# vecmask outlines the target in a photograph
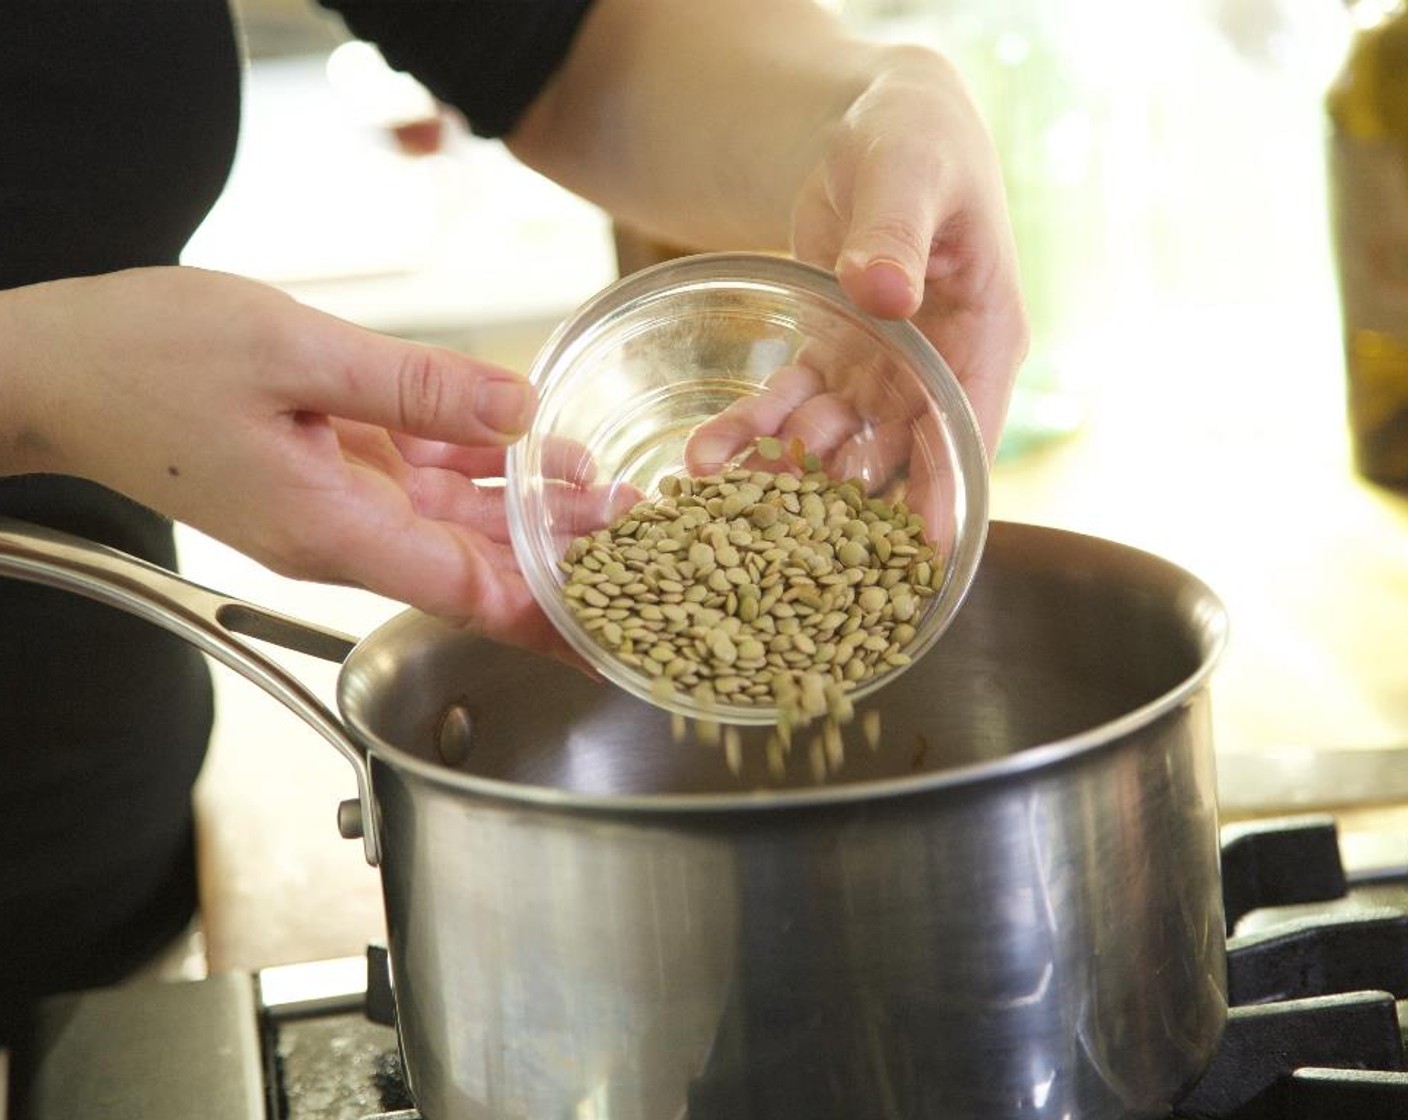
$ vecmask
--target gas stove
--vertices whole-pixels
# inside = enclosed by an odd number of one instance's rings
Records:
[[[366,956],[222,975],[195,982],[151,982],[56,997],[41,1007],[33,1037],[11,1064],[11,1120],[72,1120],[79,1117],[143,1120],[420,1120],[402,1077],[385,949],[373,944]],[[1230,1018],[1221,1046],[1205,1076],[1182,1100],[1175,1116],[1187,1120],[1309,1120],[1333,1116],[1365,1120],[1408,1119],[1408,1075],[1403,1026],[1408,997],[1408,866],[1345,875],[1334,818],[1310,815],[1229,828],[1223,833],[1223,885],[1229,926],[1228,967]],[[702,1093],[673,1120],[713,1120]]]

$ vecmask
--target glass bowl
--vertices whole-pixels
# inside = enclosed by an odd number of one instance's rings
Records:
[[[851,704],[879,690],[936,642],[959,608],[976,571],[987,531],[988,467],[975,417],[953,373],[930,343],[910,323],[878,320],[853,306],[830,273],[787,258],[755,253],[719,253],[679,258],[632,274],[598,293],[557,329],[536,358],[531,376],[540,398],[531,430],[509,450],[506,472],[506,512],[514,553],[533,594],[566,639],[602,676],[648,702],[696,720],[747,725],[773,724],[780,714],[775,703],[739,703],[658,687],[658,667],[629,665],[588,630],[563,593],[568,571],[562,561],[573,541],[602,527],[640,501],[658,499],[663,479],[751,469],[856,482],[866,500],[906,503],[935,551],[929,584],[901,656],[866,680],[846,685]]]

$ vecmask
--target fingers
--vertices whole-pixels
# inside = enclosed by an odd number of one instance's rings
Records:
[[[349,516],[333,520],[334,510],[322,530],[324,542],[336,542],[336,551],[325,554],[325,570],[315,576],[352,584],[448,618],[484,620],[528,612],[531,598],[512,561],[511,550],[474,528],[445,520],[425,517],[410,509],[384,506],[375,500],[382,480],[369,478],[360,488],[364,494],[342,503]]]
[[[722,469],[759,437],[777,434],[792,413],[810,399],[825,390],[824,380],[816,370],[801,365],[789,365],[781,368],[770,376],[762,393],[739,399],[697,428],[686,443],[685,464],[692,474],[707,474]]]
[[[421,468],[415,473],[411,498],[415,511],[423,517],[471,526],[488,539],[497,543],[507,542],[509,538],[502,487],[493,485],[482,485],[454,471],[432,468]]]
[[[393,433],[392,439],[406,462],[414,466],[437,467],[457,472],[472,478],[502,478],[505,472],[506,450],[502,447],[467,446]],[[596,463],[590,453],[580,442],[559,437],[550,437],[545,443],[541,460],[541,470],[545,478],[570,482],[579,485],[589,485],[596,476]]]
[[[502,485],[478,483],[456,472],[432,468],[421,468],[415,475],[411,499],[415,511],[423,517],[472,527],[489,540],[501,544],[510,540]],[[555,531],[568,539],[594,531],[640,500],[639,492],[631,488],[607,486],[580,487],[549,482],[543,492],[545,513]]]
[[[501,447],[468,446],[433,440],[427,440],[392,432],[390,438],[407,464],[416,467],[441,469],[454,472],[469,478],[502,478],[505,470],[506,451]]]
[[[540,468],[545,478],[564,481],[579,486],[590,485],[596,477],[597,466],[594,458],[585,446],[575,440],[554,436],[545,441]]]
[[[831,460],[831,472],[835,478],[861,479],[868,494],[878,493],[904,467],[914,445],[914,435],[909,418],[905,418],[864,428],[857,431],[836,450]]]
[[[573,660],[569,647],[540,609],[514,565],[509,548],[462,524],[410,515],[384,522],[363,512],[340,527],[337,567],[322,577],[355,585],[447,619],[455,620],[492,639],[529,648],[564,660]]]
[[[600,529],[624,513],[644,498],[643,493],[633,486],[622,483],[583,487],[559,483],[550,483],[544,487],[546,514],[555,534],[566,538],[564,544],[574,538]]]
[[[833,452],[864,426],[864,422],[842,398],[834,394],[825,393],[810,398],[791,412],[778,434],[785,445],[797,439],[806,451],[823,461],[829,460]]]
[[[958,513],[954,490],[956,479],[947,463],[931,458],[925,448],[941,446],[942,437],[938,418],[929,413],[919,420],[919,437],[913,441],[905,498],[910,510],[921,517],[929,540],[945,553],[953,549]]]

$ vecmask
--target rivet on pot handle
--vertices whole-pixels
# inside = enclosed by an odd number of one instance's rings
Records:
[[[0,575],[70,591],[132,614],[172,632],[265,690],[330,742],[352,765],[357,785],[361,835],[368,863],[379,864],[379,842],[366,757],[337,718],[303,685],[281,667],[235,637],[241,635],[335,662],[343,661],[357,642],[353,637],[309,624],[206,589],[146,561],[83,539],[15,519],[0,517]],[[339,828],[350,838],[357,835],[352,814],[339,809]]]

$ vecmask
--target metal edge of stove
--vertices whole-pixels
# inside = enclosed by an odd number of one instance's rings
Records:
[[[30,1036],[10,1060],[0,1051],[0,1120],[74,1120],[78,1117],[127,1116],[166,1120],[198,1114],[209,1120],[268,1120],[282,1117],[283,1038],[324,1038],[317,1032],[332,1029],[340,1042],[354,1039],[366,1049],[371,1032],[387,1032],[387,1024],[368,1015],[380,986],[389,984],[383,946],[371,945],[366,955],[268,967],[256,972],[219,973],[200,980],[151,980],[54,996],[39,1004]],[[378,1072],[380,1101],[355,1112],[326,1113],[364,1120],[420,1120],[406,1098],[398,1069]],[[372,1049],[395,1046],[395,1031],[372,1038]],[[337,1056],[324,1052],[319,1060],[336,1066]],[[299,1068],[308,1076],[307,1057]],[[313,1080],[319,1090],[329,1082]]]
[[[303,963],[267,967],[255,973],[255,984],[261,1010],[271,1018],[277,1020],[362,1010],[365,1001],[368,983],[368,960],[361,955]]]
[[[1218,750],[1216,761],[1219,807],[1224,813],[1238,815],[1289,814],[1408,803],[1408,743],[1391,743],[1374,747],[1303,747],[1290,745],[1259,751]]]
[[[22,1120],[73,1120],[78,1117],[133,1116],[164,1118],[190,1116],[193,1101],[200,1102],[202,1120],[266,1120],[266,1102],[263,1061],[254,987],[248,974],[223,972],[198,981],[151,981],[51,997],[38,1006],[30,1062],[17,1053],[13,1070],[25,1083]]]

